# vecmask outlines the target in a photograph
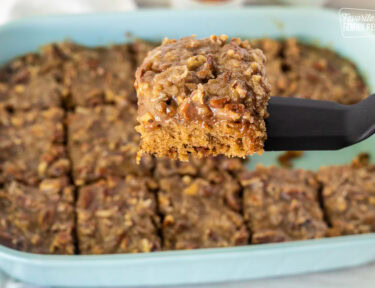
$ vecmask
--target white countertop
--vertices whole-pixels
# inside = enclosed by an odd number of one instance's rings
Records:
[[[375,262],[373,264],[361,267],[321,273],[286,277],[280,278],[256,280],[234,283],[228,283],[212,285],[198,285],[194,288],[270,288],[347,288],[373,288],[375,285]]]

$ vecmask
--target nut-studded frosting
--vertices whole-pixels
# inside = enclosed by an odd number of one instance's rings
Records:
[[[318,180],[323,184],[322,197],[324,202],[324,206],[329,221],[332,226],[331,231],[333,235],[354,234],[375,232],[375,166],[371,165],[357,165],[354,163],[351,165],[333,166],[321,167],[317,174]]]
[[[266,108],[269,97],[270,87],[265,77],[264,65],[265,57],[260,49],[252,49],[249,42],[234,38],[227,43],[227,36],[223,35],[218,37],[213,35],[205,39],[197,39],[193,36],[175,40],[165,39],[161,45],[150,52],[136,73],[136,80],[135,85],[138,95],[138,120],[142,127],[138,128],[143,137],[143,142],[147,140],[142,130],[152,131],[161,127],[165,127],[172,122],[187,126],[193,123],[200,125],[203,129],[217,127],[225,123],[234,128],[232,132],[237,136],[241,135],[245,152],[241,155],[228,155],[231,153],[223,153],[229,156],[242,156],[262,151],[263,143],[266,138],[264,118],[267,114]],[[195,147],[194,138],[190,144]],[[164,155],[166,153],[154,153]],[[148,151],[153,153],[158,151]]]
[[[64,111],[59,108],[53,107],[44,111],[33,110],[26,112],[21,112],[9,113],[4,109],[0,109],[0,181],[16,180],[33,185],[38,183],[45,178],[52,178],[66,175],[70,169],[70,163],[66,154],[66,149],[63,144],[64,138],[63,119],[64,115]]]
[[[149,179],[141,178],[137,178],[130,175],[125,178],[113,177],[109,177],[83,187],[78,191],[77,216],[77,229],[80,252],[84,254],[132,253],[160,250],[161,243],[158,234],[159,222],[159,218],[156,213],[156,203],[154,195],[150,189],[151,183],[147,183]]]
[[[262,243],[279,242],[319,238],[326,236],[327,228],[323,218],[323,213],[319,205],[318,192],[319,186],[312,172],[298,169],[292,170],[283,168],[258,166],[255,171],[245,171],[240,177],[241,184],[244,188],[243,196],[244,206],[244,217],[252,234],[252,243]]]
[[[26,185],[17,181],[11,181],[0,188],[0,244],[5,246],[23,251],[46,254],[75,254],[73,234],[74,226],[74,195],[73,188],[66,177],[44,179],[36,186]]]

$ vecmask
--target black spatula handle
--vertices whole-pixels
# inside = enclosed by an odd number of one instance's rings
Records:
[[[265,144],[265,151],[272,151],[295,150],[334,150],[343,148],[356,143],[365,139],[375,132],[375,95],[370,97],[355,105],[344,105],[332,102],[293,98],[275,97],[271,97],[268,108],[270,116],[266,121],[268,138]]]
[[[375,133],[375,93],[369,97],[357,104],[352,106],[349,110],[347,117],[349,143],[354,144],[364,140],[369,137]]]

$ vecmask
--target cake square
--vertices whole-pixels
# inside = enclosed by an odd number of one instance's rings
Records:
[[[287,89],[284,89],[283,96],[303,98],[336,102],[348,105],[357,103],[369,96],[369,91],[355,64],[331,50],[327,48],[316,47],[298,42],[296,38],[288,38],[284,43],[284,57],[283,64],[288,83]]]
[[[335,235],[358,234],[375,232],[375,167],[372,165],[363,165],[359,166],[353,165],[343,165],[339,166],[329,166],[320,168],[317,174],[318,179],[323,185],[322,195],[324,206],[327,216],[329,222],[332,226],[331,233]]]
[[[51,108],[43,111],[34,110],[26,112],[20,112],[10,113],[4,110],[1,111],[0,122],[0,179],[4,182],[14,179],[29,184],[34,185],[43,179],[64,176],[70,169],[70,162],[67,157],[64,145],[64,131],[63,122],[64,112],[59,108]]]
[[[132,106],[119,107],[107,105],[101,105],[94,107],[77,107],[75,111],[70,113],[68,117],[68,148],[73,167],[73,173],[74,183],[79,186],[109,176],[120,176],[124,177],[129,174],[142,175],[149,175],[153,164],[151,157],[144,157],[138,166],[136,162],[136,155],[138,150],[139,140],[139,135],[134,128],[136,121],[136,109]]]
[[[74,221],[74,199],[73,188],[66,177],[51,179],[44,179],[36,186],[26,185],[16,181],[11,181],[5,184],[0,189],[0,244],[15,249],[28,252],[44,254],[74,254],[75,252],[73,233]]]
[[[132,61],[132,57],[129,50],[129,45],[125,44],[121,45],[113,45],[109,47],[101,47],[91,48],[67,42],[60,45],[60,49],[67,59],[64,64],[64,83],[68,91],[70,100],[70,105],[74,107],[80,106],[87,107],[108,103],[122,105],[124,102],[136,104],[136,97],[134,87],[134,67]]]
[[[30,53],[22,57],[17,58],[13,60],[0,69],[0,106],[12,111],[22,111],[34,109],[42,110],[52,107],[61,107],[63,100],[63,87],[61,81],[62,73],[55,66],[53,60],[42,54],[34,53]]]
[[[241,210],[240,187],[237,181],[226,172],[217,170],[213,170],[203,178],[199,176],[199,170],[194,170],[193,166],[183,163],[176,169],[174,175],[170,169],[165,171],[165,164],[162,171],[167,172],[168,176],[159,178],[159,186],[158,197],[159,209],[163,217],[162,226],[163,244],[165,249],[169,250],[224,247],[243,245],[248,243],[249,235],[240,212]],[[160,169],[160,165],[156,170]]]
[[[266,107],[269,97],[270,87],[266,78],[264,69],[265,57],[259,49],[252,49],[249,43],[236,38],[227,43],[227,36],[223,35],[218,37],[213,35],[209,38],[197,40],[193,37],[187,37],[176,41],[167,39],[163,41],[162,45],[149,52],[141,66],[137,69],[135,86],[137,91],[138,101],[138,117],[139,125],[136,130],[141,134],[140,154],[147,153],[162,157],[187,161],[190,153],[194,158],[199,158],[223,154],[230,157],[236,156],[243,157],[256,153],[263,153],[263,145],[266,138],[266,129],[264,119],[267,115]]]
[[[80,188],[78,194],[77,210],[78,220],[77,228],[78,236],[79,250],[81,254],[99,254],[122,253],[150,252],[161,249],[161,242],[158,231],[160,225],[159,218],[156,212],[156,202],[154,193],[150,189],[157,188],[145,178],[138,178],[131,176],[124,178],[118,178],[110,177]]]
[[[318,193],[319,185],[312,172],[298,169],[292,170],[284,168],[258,166],[256,170],[244,172],[239,178],[244,189],[243,195],[244,206],[243,211],[245,220],[252,234],[252,238],[251,242],[255,244],[319,238],[326,236],[327,228],[323,218],[323,212],[320,207]]]

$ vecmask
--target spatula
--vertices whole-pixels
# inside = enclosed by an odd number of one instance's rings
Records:
[[[271,97],[268,106],[269,116],[266,120],[267,132],[268,138],[265,143],[265,151],[284,151],[329,150],[337,150],[357,143],[367,138],[375,133],[375,94],[355,105],[344,105],[332,102],[306,99],[277,97]]]

